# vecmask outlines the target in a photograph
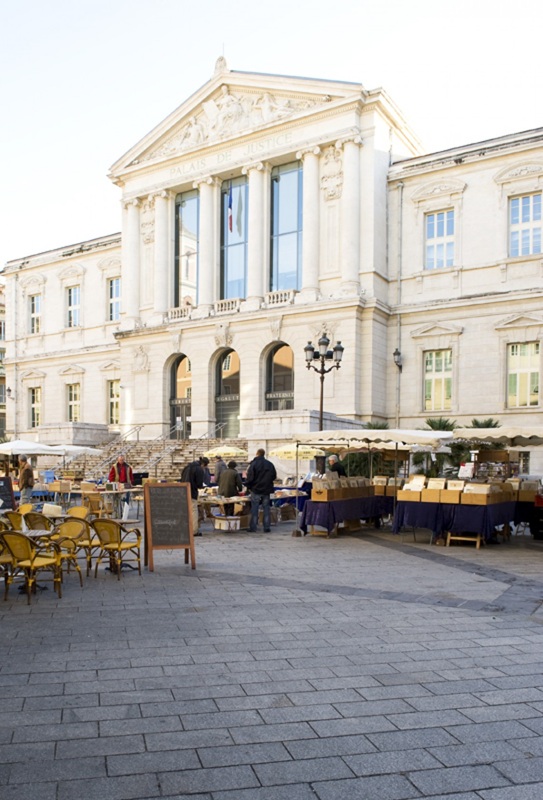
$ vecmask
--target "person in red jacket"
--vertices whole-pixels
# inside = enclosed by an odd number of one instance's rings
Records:
[[[117,457],[117,462],[111,467],[108,478],[109,482],[123,483],[125,488],[131,488],[133,485],[133,473],[132,468],[129,464],[125,462],[125,458],[122,454]],[[130,495],[128,492],[124,498],[125,502],[130,503]]]

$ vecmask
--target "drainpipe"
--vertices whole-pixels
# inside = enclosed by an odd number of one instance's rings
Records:
[[[17,423],[18,419],[18,397],[19,393],[18,388],[18,309],[19,276],[18,272],[15,276],[15,295],[13,305],[13,309],[14,325],[13,329],[14,341],[14,427],[13,439],[17,439],[18,437]]]
[[[397,186],[398,192],[398,216],[397,239],[398,252],[397,261],[397,298],[396,296],[397,314],[396,347],[401,355],[401,315],[399,310],[402,300],[402,288],[401,284],[402,276],[402,260],[403,256],[402,243],[403,207],[403,192],[404,184],[400,181]],[[400,421],[400,402],[401,380],[401,367],[397,369],[396,380],[396,398],[395,421],[395,427],[399,429]]]

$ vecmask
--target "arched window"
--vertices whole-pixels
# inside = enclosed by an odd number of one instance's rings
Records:
[[[222,425],[221,433],[224,438],[234,438],[239,436],[240,382],[240,361],[237,352],[233,350],[223,352],[217,363],[215,407],[217,424]]]
[[[279,344],[268,355],[266,367],[266,384],[265,407],[267,411],[289,410],[294,408],[294,358],[292,349],[288,345]]]
[[[185,439],[190,437],[191,429],[191,406],[192,384],[191,364],[189,358],[184,355],[180,355],[173,364],[171,370],[171,395],[170,399],[171,417],[170,426],[176,429],[176,438]]]

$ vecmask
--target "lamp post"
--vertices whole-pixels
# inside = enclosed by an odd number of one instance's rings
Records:
[[[307,369],[312,369],[320,375],[320,398],[319,421],[319,430],[323,431],[323,412],[324,380],[325,374],[335,368],[340,369],[344,348],[339,340],[334,347],[333,350],[329,350],[330,340],[324,332],[318,342],[318,352],[310,340],[304,349]],[[327,368],[326,363],[332,363]],[[317,361],[317,366],[312,362]]]

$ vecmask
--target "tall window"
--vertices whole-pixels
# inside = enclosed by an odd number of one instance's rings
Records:
[[[38,334],[41,330],[41,314],[42,298],[41,294],[35,294],[29,296],[29,328],[31,334]]]
[[[425,218],[425,268],[429,270],[454,266],[454,240],[455,230],[454,209],[427,214]]]
[[[108,425],[119,425],[120,421],[120,380],[111,380],[107,382],[108,406]]]
[[[67,307],[67,327],[71,328],[80,326],[80,286],[76,286],[68,287],[66,291]]]
[[[221,299],[242,298],[246,297],[247,255],[247,223],[248,187],[246,179],[242,177],[224,183],[222,191],[221,237]]]
[[[41,387],[31,387],[29,390],[30,428],[37,428],[41,423]]]
[[[5,320],[0,320],[0,339],[1,341],[5,341],[6,336],[5,335],[5,330],[6,332],[5,325]]]
[[[272,175],[271,260],[270,291],[296,289],[300,289],[301,273],[302,239],[302,167],[298,161],[284,166],[273,168]]]
[[[540,356],[540,342],[535,342],[508,344],[507,367],[507,378],[508,382],[507,397],[507,407],[512,408],[537,406],[539,402]]]
[[[197,304],[198,299],[199,234],[199,191],[192,191],[177,195],[176,200],[175,265],[174,304],[175,308]]]
[[[542,193],[537,193],[511,198],[509,202],[509,253],[511,257],[523,256],[541,253],[541,219]]]
[[[424,352],[424,411],[450,410],[452,394],[452,350],[436,350]]]
[[[66,388],[67,396],[67,414],[68,422],[80,422],[80,383],[75,383],[73,384],[68,384]]]
[[[120,319],[121,307],[121,280],[119,276],[108,280],[108,321],[117,321]]]
[[[267,361],[266,400],[265,406],[267,411],[294,409],[294,358],[292,349],[287,345],[279,344],[269,355]]]

